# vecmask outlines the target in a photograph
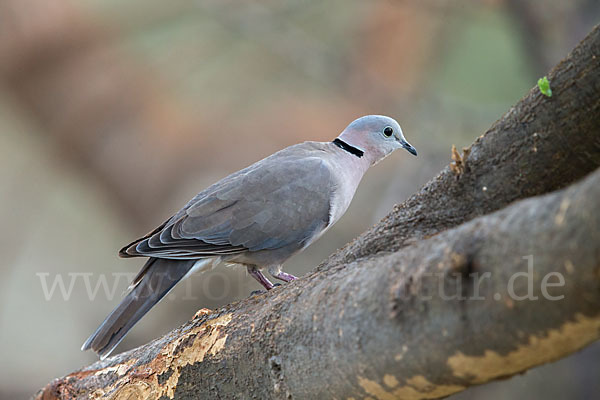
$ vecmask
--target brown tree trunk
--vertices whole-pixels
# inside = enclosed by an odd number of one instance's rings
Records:
[[[570,354],[600,337],[600,170],[590,174],[600,163],[600,31],[598,27],[548,75],[554,95],[547,99],[535,88],[462,155],[455,155],[453,164],[404,204],[396,208],[382,222],[333,257],[316,271],[297,281],[215,311],[205,310],[184,326],[140,348],[94,364],[51,383],[38,393],[37,399],[106,398],[116,399],[203,398],[362,398],[395,399],[439,398],[491,380],[511,375]],[[561,188],[588,174],[587,179],[557,192],[505,206],[510,202]]]
[[[553,93],[552,97],[545,97],[536,86],[465,151],[453,156],[454,161],[417,193],[396,208],[378,224],[327,260],[325,267],[345,263],[384,251],[396,251],[405,245],[430,236],[474,218],[499,209],[516,200],[545,193],[564,187],[600,166],[600,26],[596,26],[578,46],[548,74]]]
[[[299,398],[355,398],[402,399],[439,398],[500,377],[506,377],[572,353],[600,337],[600,214],[597,207],[600,196],[600,170],[579,184],[552,194],[523,201],[390,254],[381,253],[369,259],[315,273],[293,283],[214,311],[205,310],[184,326],[147,345],[100,362],[51,383],[39,394],[38,399],[73,399],[106,397],[115,399],[204,398]]]

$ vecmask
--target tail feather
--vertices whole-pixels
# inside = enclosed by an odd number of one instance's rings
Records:
[[[181,279],[185,277],[195,264],[195,260],[175,260],[150,258],[143,267],[133,287],[123,300],[110,314],[99,327],[86,341],[82,346],[82,350],[92,349],[103,359],[107,357],[122,340],[135,323],[140,319],[172,289]]]

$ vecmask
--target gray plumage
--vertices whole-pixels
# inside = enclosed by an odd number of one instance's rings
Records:
[[[150,257],[131,285],[131,289],[125,298],[83,345],[82,350],[93,349],[103,358],[111,352],[134,324],[180,280],[195,269],[201,269],[221,261],[246,266],[251,274],[269,290],[273,286],[259,270],[266,268],[275,277],[286,281],[293,280],[293,276],[281,271],[281,264],[290,257],[307,246],[323,234],[346,210],[365,171],[397,148],[402,147],[416,155],[414,148],[407,143],[397,122],[390,118],[381,116],[368,116],[356,120],[345,129],[335,142],[307,142],[286,148],[248,167],[230,175],[199,193],[186,206],[152,232],[124,247],[118,254],[123,257]]]

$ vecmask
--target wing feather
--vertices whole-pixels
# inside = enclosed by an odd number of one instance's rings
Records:
[[[330,222],[330,202],[334,188],[330,167],[320,154],[316,154],[310,143],[290,147],[229,176],[201,192],[173,217],[150,233],[126,246],[120,251],[120,255],[126,257],[145,256],[180,259],[193,259],[280,248],[296,243],[300,248]]]

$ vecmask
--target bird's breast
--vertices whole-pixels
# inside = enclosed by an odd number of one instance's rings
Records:
[[[333,188],[331,195],[330,206],[330,226],[339,220],[349,207],[358,186],[366,169],[361,166],[347,166],[344,160],[335,160],[330,163],[332,170],[332,176],[334,177]]]

